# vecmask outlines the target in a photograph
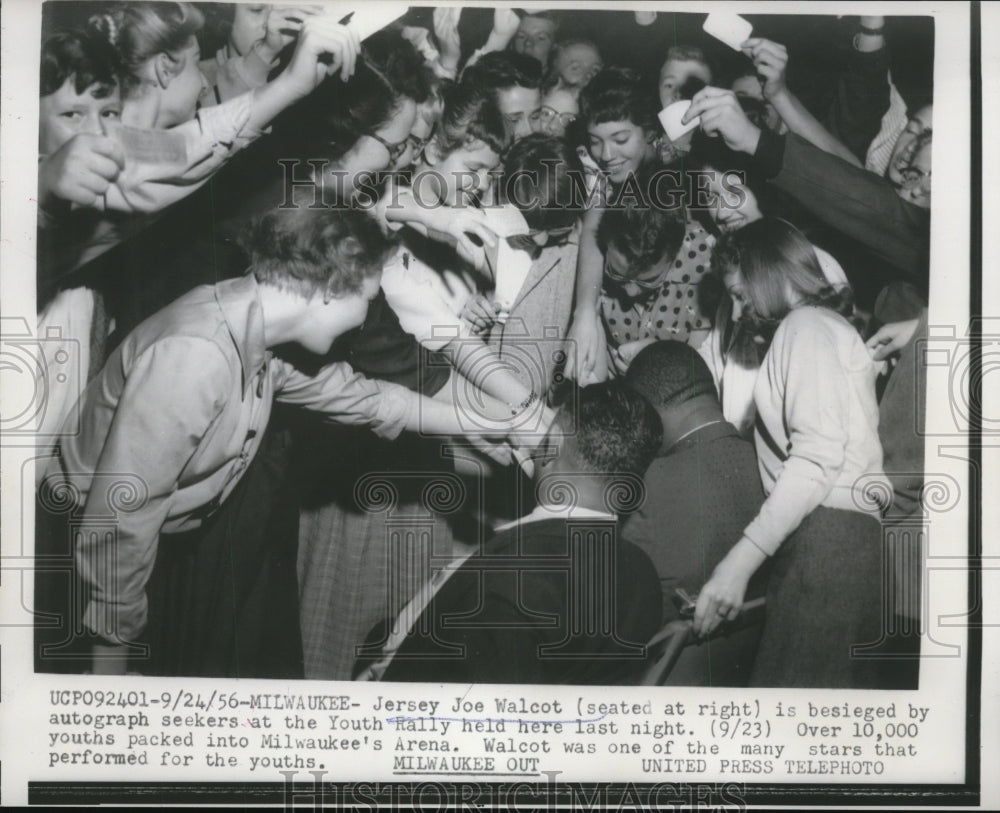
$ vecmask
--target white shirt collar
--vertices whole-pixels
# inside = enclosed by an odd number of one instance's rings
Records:
[[[604,511],[600,511],[578,506],[551,506],[540,504],[529,514],[516,520],[496,527],[494,531],[499,532],[513,528],[518,525],[553,519],[596,519],[612,521],[617,521],[617,515]]]

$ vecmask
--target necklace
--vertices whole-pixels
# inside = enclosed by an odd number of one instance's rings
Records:
[[[670,448],[675,447],[684,439],[698,431],[709,426],[716,424],[724,423],[726,419],[714,419],[716,420],[709,421],[699,425],[686,432],[674,441]]]

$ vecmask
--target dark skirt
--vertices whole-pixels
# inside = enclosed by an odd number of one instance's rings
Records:
[[[767,597],[767,612],[760,645],[750,676],[751,687],[852,688],[879,688],[877,662],[857,651],[852,657],[852,647],[869,647],[881,639],[882,567],[882,538],[880,522],[868,515],[820,506],[810,514],[774,555]]]
[[[259,451],[231,495],[200,529],[188,533],[161,535],[153,573],[148,584],[149,621],[143,641],[149,645],[149,660],[134,667],[143,674],[186,676],[259,678],[301,678],[303,674],[296,576],[298,505],[288,475],[290,434],[271,423]]]

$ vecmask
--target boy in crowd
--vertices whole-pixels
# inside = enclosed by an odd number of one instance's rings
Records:
[[[531,134],[541,104],[542,66],[538,60],[524,54],[508,52],[496,52],[487,54],[474,65],[467,68],[463,74],[462,81],[474,81],[489,89],[494,95],[495,100],[515,140]]]

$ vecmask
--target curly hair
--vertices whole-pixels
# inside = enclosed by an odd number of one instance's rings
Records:
[[[362,289],[363,282],[379,273],[393,247],[372,217],[357,209],[340,207],[320,210],[298,208],[273,210],[251,221],[241,234],[239,243],[249,260],[249,272],[261,283],[308,298],[321,291],[328,291],[335,296],[357,293]]]
[[[74,81],[74,89],[78,95],[93,85],[97,85],[95,96],[100,99],[109,96],[119,87],[119,73],[121,69],[116,49],[105,38],[90,31],[73,31],[54,34],[46,39],[42,46],[40,66],[40,96],[44,97],[55,93],[72,77]]]
[[[666,340],[655,342],[642,349],[634,358],[625,375],[625,383],[649,400],[654,407],[661,409],[677,406],[701,396],[716,397],[716,389],[713,377],[705,361],[696,350],[682,342]]]
[[[655,456],[662,441],[662,423],[654,408],[642,395],[627,387],[620,380],[586,386],[578,392],[574,409],[565,406],[558,414],[556,421],[561,431],[575,439],[575,464],[583,471],[607,475],[618,473],[630,473],[642,476]]]

